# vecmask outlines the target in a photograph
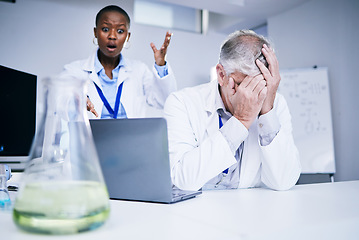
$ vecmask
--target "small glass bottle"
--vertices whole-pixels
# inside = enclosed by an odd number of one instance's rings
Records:
[[[86,81],[63,75],[55,78],[49,78],[44,81],[44,87],[45,91],[43,117],[35,135],[29,155],[29,160],[25,169],[13,209],[13,220],[18,227],[26,231],[49,234],[70,234],[94,229],[102,225],[109,216],[109,197],[99,164],[98,157],[92,136],[86,109],[86,98],[85,91]]]
[[[9,166],[1,164],[0,165],[0,210],[10,210],[11,206],[11,201],[9,193],[7,187],[7,182],[11,177],[11,171],[9,167]]]

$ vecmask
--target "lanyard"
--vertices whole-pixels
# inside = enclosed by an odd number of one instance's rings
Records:
[[[243,142],[240,147],[239,159],[241,162],[242,157],[244,145],[243,146]],[[218,115],[219,117],[219,127],[220,129],[223,125],[223,123],[220,115]],[[228,168],[224,170],[223,173],[228,174],[228,172],[229,168]]]
[[[219,127],[220,129],[223,125],[223,123],[220,115],[218,115],[219,117]],[[229,168],[228,168],[224,170],[223,173],[228,174],[228,172]]]
[[[242,157],[244,145],[243,143],[244,143],[243,141],[242,144],[240,146],[239,161],[243,160],[242,159]],[[218,115],[219,117],[219,127],[220,129],[223,125],[223,123],[220,115]],[[224,170],[223,173],[228,174],[228,172],[229,168],[228,168]]]
[[[96,87],[98,93],[106,108],[111,115],[113,115],[113,118],[116,119],[117,117],[120,104],[120,98],[121,98],[123,83],[125,82],[123,82],[119,85],[116,97],[114,109],[112,109],[109,103],[105,97],[102,91],[98,86],[96,83],[94,83]]]
[[[219,117],[219,127],[220,129],[223,125],[223,123],[220,115],[218,115]]]

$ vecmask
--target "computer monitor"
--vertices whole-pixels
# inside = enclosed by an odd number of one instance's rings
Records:
[[[27,73],[0,65],[0,149],[0,164],[6,164],[10,166],[12,171],[23,171],[29,152],[35,132],[36,124],[36,98],[37,76],[29,73]]]

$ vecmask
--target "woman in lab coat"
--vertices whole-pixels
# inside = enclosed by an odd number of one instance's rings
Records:
[[[67,74],[79,78],[83,78],[90,79],[88,86],[87,110],[89,111],[89,118],[124,118],[145,117],[146,104],[158,108],[162,108],[167,97],[171,92],[176,90],[176,82],[171,69],[165,59],[166,52],[171,39],[172,34],[167,31],[165,40],[161,48],[157,49],[153,43],[150,44],[154,53],[155,63],[152,71],[142,62],[125,58],[121,52],[128,42],[131,34],[129,31],[130,27],[130,19],[127,13],[121,8],[114,5],[110,5],[100,10],[96,17],[96,26],[94,29],[95,41],[97,38],[98,50],[87,59],[78,61],[65,65],[63,74]]]

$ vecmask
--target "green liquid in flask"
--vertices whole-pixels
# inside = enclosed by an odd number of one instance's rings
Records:
[[[102,183],[89,181],[80,181],[58,182],[48,181],[50,182],[40,182],[27,184],[16,200],[13,212],[13,218],[16,225],[20,228],[26,231],[49,234],[71,234],[94,229],[100,226],[105,222],[109,215],[109,201],[107,189]]]

